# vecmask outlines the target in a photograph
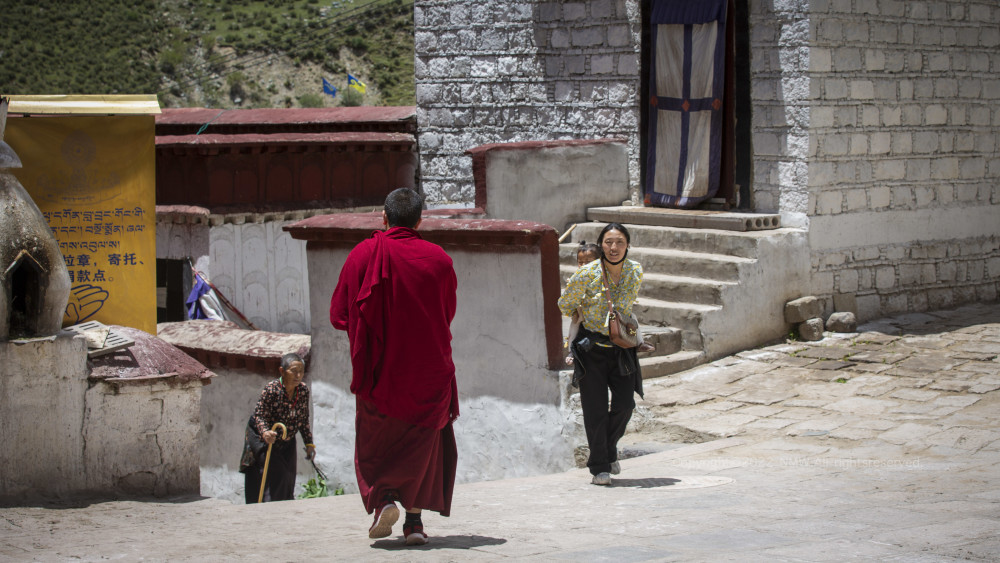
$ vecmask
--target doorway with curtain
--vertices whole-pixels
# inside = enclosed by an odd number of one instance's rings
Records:
[[[708,201],[720,204],[727,209],[733,207],[748,208],[750,183],[750,131],[749,52],[747,0],[643,0],[642,5],[642,49],[640,159],[644,203],[648,206],[680,208],[694,208]],[[746,86],[736,89],[737,82]]]

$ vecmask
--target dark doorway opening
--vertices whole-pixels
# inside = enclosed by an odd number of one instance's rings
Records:
[[[177,322],[187,320],[185,301],[192,288],[192,274],[187,259],[161,259],[157,258],[156,262],[157,296],[157,322]]]
[[[22,338],[38,336],[41,315],[42,293],[46,280],[46,276],[38,263],[26,252],[22,253],[8,271],[7,277],[9,284],[7,291],[9,307],[9,328],[8,333],[10,338]]]

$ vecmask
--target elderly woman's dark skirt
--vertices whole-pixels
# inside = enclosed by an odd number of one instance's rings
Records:
[[[292,500],[294,496],[294,488],[297,468],[296,441],[293,437],[289,441],[276,440],[272,447],[266,480],[263,501],[268,502],[286,500]],[[267,451],[265,447],[260,453],[254,455],[254,463],[245,469],[245,500],[247,504],[257,503]]]

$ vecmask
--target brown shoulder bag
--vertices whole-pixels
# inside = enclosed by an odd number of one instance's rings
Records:
[[[627,318],[616,310],[610,296],[610,286],[607,271],[602,261],[603,281],[603,287],[608,304],[609,314],[608,324],[609,330],[609,336],[612,343],[622,348],[633,348],[639,345],[638,327],[638,323],[634,316]]]

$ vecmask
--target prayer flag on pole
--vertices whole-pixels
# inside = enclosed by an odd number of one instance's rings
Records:
[[[322,84],[324,93],[331,95],[331,97],[335,97],[337,92],[336,87],[331,84],[325,77],[322,77]]]
[[[366,91],[366,85],[351,75],[349,73],[348,78],[348,85],[358,91],[364,94]]]

